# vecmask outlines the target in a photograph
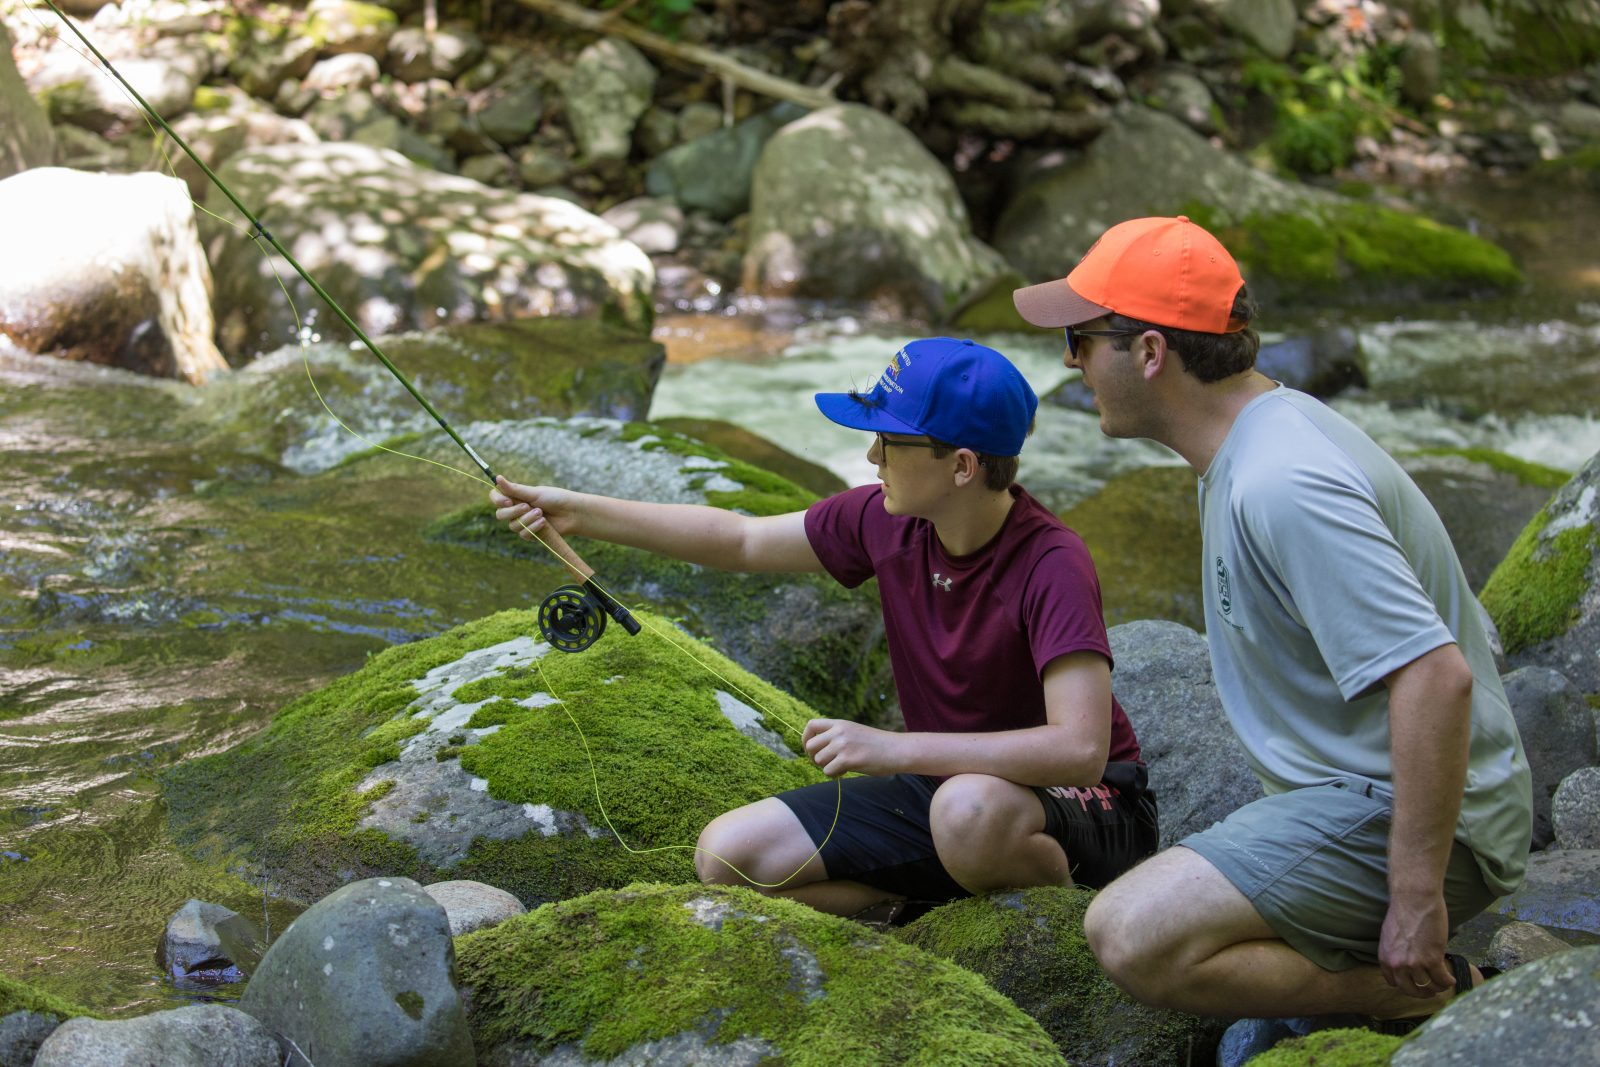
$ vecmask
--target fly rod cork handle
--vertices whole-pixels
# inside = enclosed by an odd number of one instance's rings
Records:
[[[557,556],[590,597],[631,635],[639,634],[642,628],[630,611],[602,588],[594,580],[595,571],[583,561],[551,524],[546,523],[543,532],[537,535]]]

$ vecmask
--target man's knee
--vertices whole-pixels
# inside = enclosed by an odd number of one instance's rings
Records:
[[[1116,985],[1131,992],[1130,983],[1135,982],[1144,968],[1145,954],[1140,952],[1140,938],[1125,936],[1131,909],[1129,895],[1124,892],[1125,876],[1099,892],[1091,902],[1084,915],[1084,933],[1090,949],[1102,968]]]

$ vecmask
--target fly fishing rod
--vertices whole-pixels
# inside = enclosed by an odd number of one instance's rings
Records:
[[[251,239],[262,238],[281,256],[479,468],[491,486],[496,484],[496,475],[489,465],[456,431],[329,293],[310,275],[263,224],[61,10],[52,0],[43,1],[133,98],[144,111],[230,201],[252,226]],[[540,632],[553,647],[566,652],[582,651],[594,643],[604,631],[607,615],[616,620],[632,636],[642,629],[631,613],[596,582],[594,572],[548,523],[545,527],[549,539],[527,530],[561,561],[581,584],[561,586],[542,601],[537,615]]]

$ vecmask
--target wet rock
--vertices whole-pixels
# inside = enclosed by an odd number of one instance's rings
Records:
[[[717,121],[710,131],[675,147],[653,161],[646,175],[646,190],[653,196],[671,198],[688,211],[699,211],[724,222],[749,210],[754,171],[764,146],[779,129],[807,113],[794,104],[783,104],[725,129],[720,125],[720,112],[713,108]]]
[[[1532,853],[1529,858],[1527,875],[1522,886],[1493,905],[1492,910],[1501,915],[1546,927],[1600,934],[1600,899],[1596,898],[1594,887],[1600,884],[1600,849],[1563,850],[1554,849]]]
[[[54,161],[55,142],[49,119],[19,75],[13,57],[13,41],[7,28],[0,22],[0,180],[32,167],[48,165]]]
[[[1552,803],[1552,816],[1556,848],[1600,850],[1600,767],[1587,767],[1568,775],[1557,788]]]
[[[860,105],[846,104],[817,111],[784,127],[767,143],[754,173],[748,247],[744,262],[744,289],[770,296],[814,297],[878,302],[912,316],[935,317],[967,292],[1007,268],[999,255],[973,238],[968,217],[951,176],[908,130],[881,113]]]
[[[1525,1061],[1533,1049],[1541,1061],[1574,1066],[1600,1064],[1600,946],[1587,946],[1542,958],[1501,976],[1452,1002],[1402,1045],[1390,1061],[1391,1067],[1423,1067],[1460,1063],[1500,1063]]]
[[[1484,960],[1486,964],[1505,971],[1570,948],[1569,944],[1533,923],[1513,921],[1495,932]]]
[[[35,1062],[39,1049],[47,1038],[61,1025],[62,1021],[58,1016],[23,1010],[9,1012],[0,1018],[0,1067],[31,1067]]]
[[[284,1056],[269,1029],[249,1014],[229,1006],[210,1004],[175,1009],[123,1020],[105,1021],[81,1017],[66,1021],[42,1043],[33,1067],[142,1067],[151,1063],[168,1067],[278,1067]]]
[[[1534,823],[1533,846],[1536,850],[1549,844],[1555,837],[1551,819],[1552,798],[1563,779],[1576,770],[1596,764],[1594,719],[1582,695],[1560,672],[1540,667],[1523,667],[1502,678],[1532,774]]]
[[[0,257],[0,333],[24,351],[101,364],[198,383],[227,366],[212,341],[211,273],[196,235],[195,215],[182,182],[155,174],[103,175],[57,168],[35,168],[0,181],[0,229],[14,248],[30,248],[30,255]]]
[[[237,913],[223,906],[191,899],[169,919],[157,952],[157,963],[181,988],[243,981],[255,970],[266,947],[258,929]]]
[[[1002,1063],[1012,1067],[1062,1065],[1065,1060],[1039,1025],[976,976],[948,961],[790,901],[724,887],[640,886],[554,903],[459,941],[459,962],[475,1039],[484,1062],[557,1065],[673,1063],[752,1067],[758,1063],[793,1062],[823,1047],[841,1063]]]
[[[1249,768],[1243,750],[1225,716],[1213,681],[1207,644],[1201,635],[1176,623],[1148,619],[1113,627],[1109,633],[1114,662],[1113,691],[1134,725],[1149,772],[1149,782],[1158,799],[1162,849],[1205,828],[1263,795],[1260,783]]]
[[[374,878],[350,884],[311,906],[275,941],[240,1001],[240,1008],[283,1037],[294,1067],[396,1067],[442,1063],[470,1066],[476,1061],[455,979],[454,949],[445,910],[414,881],[403,878]]]
[[[605,38],[583,49],[561,87],[567,118],[583,160],[589,164],[624,160],[630,152],[634,126],[651,102],[658,72],[637,48],[622,39]]]
[[[494,925],[521,914],[527,910],[515,896],[495,887],[476,881],[459,880],[429,884],[423,890],[446,910],[452,938]]]

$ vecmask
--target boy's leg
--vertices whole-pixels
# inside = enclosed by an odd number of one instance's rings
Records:
[[[1069,860],[1060,842],[1045,832],[1046,812],[1034,790],[988,774],[961,774],[947,779],[935,792],[930,813],[931,831],[939,859],[952,878],[970,893],[1048,885],[1072,885]]]

